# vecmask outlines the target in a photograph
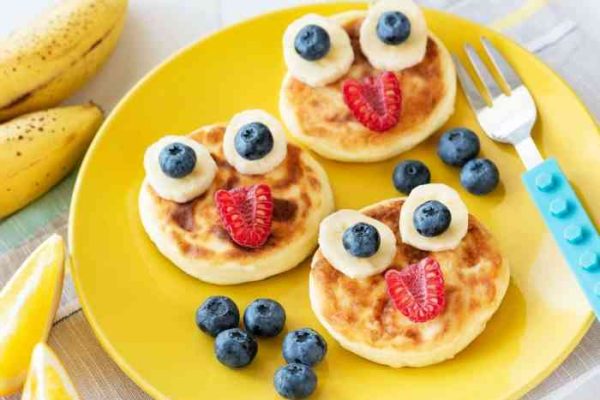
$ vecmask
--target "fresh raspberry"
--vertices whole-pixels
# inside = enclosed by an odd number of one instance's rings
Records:
[[[241,246],[251,248],[257,248],[262,246],[267,240],[270,235],[273,209],[273,203],[270,186],[263,184],[237,188],[230,190],[218,190],[215,194],[215,200],[222,224],[233,241]]]
[[[383,132],[392,128],[399,122],[401,111],[402,96],[398,79],[394,73],[386,71],[375,77],[370,75],[361,82],[354,79],[349,79],[344,82],[342,88],[345,103],[358,121],[371,130],[379,132]]]
[[[385,278],[389,294],[395,306],[399,311],[413,322],[426,322],[440,315],[445,306],[445,300],[444,281],[442,272],[439,263],[431,257],[427,257],[416,264],[409,265],[401,270],[391,269],[385,273]]]

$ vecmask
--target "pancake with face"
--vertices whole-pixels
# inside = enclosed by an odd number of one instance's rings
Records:
[[[444,124],[454,111],[456,87],[454,65],[445,46],[436,36],[429,32],[424,58],[416,65],[394,72],[398,79],[401,91],[401,110],[399,122],[386,132],[375,132],[362,125],[353,115],[343,98],[342,84],[348,77],[361,80],[368,76],[380,74],[381,70],[374,68],[362,52],[360,42],[360,28],[367,12],[353,11],[331,17],[348,33],[354,54],[354,61],[345,74],[335,81],[323,86],[311,86],[294,77],[289,71],[284,78],[280,93],[280,115],[294,137],[324,157],[341,161],[360,162],[371,162],[387,159],[408,150],[424,140]]]
[[[226,127],[221,124],[201,128],[186,137],[204,146],[210,153],[216,165],[214,177],[202,194],[183,203],[165,199],[159,196],[146,177],[141,188],[139,198],[139,211],[144,228],[160,252],[186,273],[204,281],[217,284],[232,284],[260,280],[293,268],[310,255],[316,245],[318,226],[321,219],[333,210],[333,197],[325,171],[309,154],[293,144],[287,144],[287,152],[284,159],[272,171],[253,175],[241,173],[228,162],[223,152],[223,144]],[[234,243],[221,223],[214,197],[217,190],[253,185],[260,183],[268,184],[272,190],[273,208],[271,232],[265,244],[257,248],[246,248]]]
[[[509,282],[509,270],[508,265],[489,232],[474,216],[468,214],[468,226],[466,234],[458,246],[450,250],[430,252],[420,250],[403,243],[399,228],[399,216],[406,199],[393,199],[377,203],[360,211],[364,214],[387,225],[396,236],[396,252],[390,267],[402,269],[429,256],[434,258],[439,264],[443,274],[445,297],[445,307],[438,316],[426,322],[418,323],[412,321],[397,309],[388,294],[383,271],[365,278],[353,279],[333,267],[324,256],[320,249],[314,254],[310,276],[310,298],[312,307],[319,320],[334,338],[346,349],[374,362],[395,367],[418,367],[437,363],[455,356],[478,336],[501,303]]]

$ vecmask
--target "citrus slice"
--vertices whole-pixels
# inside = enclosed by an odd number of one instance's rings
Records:
[[[59,301],[63,283],[65,252],[64,240],[58,235],[52,235],[29,256],[0,292],[0,395],[10,394],[19,390],[25,380],[33,348],[38,342],[45,341],[49,332]]]
[[[32,354],[31,365],[21,400],[68,400],[79,399],[77,392],[63,365],[53,351],[44,342],[37,344]]]

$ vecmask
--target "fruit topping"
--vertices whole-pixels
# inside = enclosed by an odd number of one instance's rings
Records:
[[[240,319],[239,311],[236,305],[230,298],[223,296],[211,296],[204,301],[196,311],[195,320],[198,327],[204,332],[211,336],[215,337],[222,331],[233,328],[238,327]]]
[[[325,29],[318,25],[311,24],[305,26],[299,31],[294,40],[294,48],[299,55],[306,60],[311,61],[315,61],[321,59],[330,51],[331,43],[329,35]]]
[[[263,110],[247,110],[234,115],[227,126],[223,139],[223,151],[226,161],[240,173],[251,175],[259,175],[267,173],[273,170],[283,162],[287,154],[287,141],[283,127],[277,119]]]
[[[405,14],[398,11],[389,11],[381,14],[377,24],[377,34],[380,40],[389,45],[397,45],[407,40],[410,35],[411,26],[410,21]]]
[[[468,229],[469,214],[467,208],[456,191],[445,184],[425,184],[414,188],[403,204],[400,213],[399,223],[401,240],[404,243],[425,251],[441,251],[454,249],[460,244]]]
[[[247,331],[254,336],[263,337],[272,337],[276,336],[282,331],[285,324],[286,316],[285,312],[281,304],[274,300],[268,299],[256,299],[246,309],[244,313],[244,326]]]
[[[409,265],[401,270],[391,269],[384,273],[389,295],[393,302],[395,307],[405,316],[413,322],[422,323],[430,320],[441,314],[445,306],[445,300],[444,281],[442,271],[438,262],[431,257],[427,257],[416,264]]]
[[[380,273],[389,267],[396,253],[396,237],[390,228],[385,224],[354,210],[340,210],[325,218],[320,224],[318,241],[321,253],[331,266],[352,279],[363,278]]]
[[[480,143],[476,134],[472,131],[466,128],[454,128],[444,133],[441,138],[438,144],[437,153],[444,163],[453,166],[462,166],[468,161],[476,157],[480,150]]]
[[[181,203],[187,202],[207,191],[214,179],[217,167],[210,153],[206,147],[189,137],[183,136],[165,136],[150,146],[146,151],[144,158],[144,165],[147,181],[157,195],[164,199]]]
[[[308,14],[291,23],[285,31],[283,41],[283,50],[285,62],[292,77],[312,87],[324,86],[337,80],[346,74],[352,65],[354,58],[354,53],[349,36],[345,29],[333,19],[314,14]]]
[[[233,328],[220,332],[215,339],[214,349],[217,359],[223,364],[231,368],[240,368],[249,365],[256,356],[258,349],[258,344],[248,333],[238,328]]]
[[[257,248],[263,246],[270,235],[273,209],[273,203],[270,186],[263,184],[237,188],[230,190],[218,190],[215,194],[215,200],[222,224],[225,229],[233,241],[241,246],[251,248]]]
[[[282,347],[283,356],[286,362],[303,364],[309,366],[314,366],[323,360],[327,352],[327,344],[323,337],[313,329],[308,328],[304,328],[290,332],[285,336]]]
[[[260,122],[252,122],[241,127],[236,134],[234,142],[235,148],[239,155],[248,160],[254,160],[261,159],[271,151],[273,147],[273,137],[268,127],[264,124]]]
[[[483,158],[477,158],[469,161],[462,167],[460,175],[460,180],[463,187],[473,194],[478,195],[483,195],[489,193],[495,189],[499,182],[499,172],[497,167],[491,160]]]
[[[360,47],[370,64],[377,69],[397,72],[421,62],[425,56],[427,47],[428,31],[425,19],[419,6],[412,0],[380,0],[372,3],[367,14],[360,28]]]
[[[342,239],[345,250],[355,257],[359,257],[363,258],[372,256],[376,253],[380,246],[380,237],[376,227],[367,223],[361,222],[355,224],[347,229],[344,233]]]
[[[302,364],[293,363],[280,367],[276,372],[274,378],[274,383],[275,389],[279,395],[287,399],[303,399],[308,397],[313,393],[316,388],[317,382],[317,377],[311,368]]]
[[[450,225],[452,217],[449,209],[442,203],[436,200],[429,200],[417,207],[413,215],[413,223],[417,232],[423,236],[430,237],[438,236],[447,230]]]
[[[406,160],[397,164],[393,173],[393,182],[396,189],[405,194],[409,194],[417,186],[430,183],[431,175],[427,166],[422,162],[415,160]]]
[[[168,176],[172,178],[181,178],[190,174],[194,169],[196,162],[196,154],[193,149],[189,146],[179,142],[175,142],[167,145],[159,152],[159,164],[162,171]]]
[[[347,79],[343,84],[342,89],[345,102],[357,120],[369,129],[378,132],[383,132],[392,128],[399,122],[401,111],[402,100],[400,87],[398,79],[394,73],[390,72],[384,72],[376,76],[370,76],[366,78],[361,82],[354,79]]]

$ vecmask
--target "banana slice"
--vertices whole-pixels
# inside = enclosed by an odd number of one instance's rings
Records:
[[[228,163],[232,165],[237,171],[243,174],[254,175],[264,174],[276,168],[285,158],[287,154],[287,141],[283,127],[277,119],[268,113],[262,110],[248,110],[237,114],[232,118],[227,127],[224,135],[223,144],[224,155]],[[243,133],[241,129],[257,123],[262,128],[266,127],[270,137],[268,142],[269,146],[265,148],[264,144],[253,144],[258,148],[253,152],[253,156],[246,155],[246,157],[242,156],[236,148],[236,136]]]
[[[324,86],[337,80],[346,74],[355,59],[349,36],[345,30],[333,20],[316,14],[308,14],[291,23],[285,31],[283,39],[283,46],[284,58],[290,74],[299,80],[311,86]],[[329,37],[330,45],[328,52],[322,58],[312,61],[301,57],[297,51],[295,45],[296,38],[302,29],[310,25],[315,25],[324,29]]]
[[[201,144],[185,136],[165,136],[150,146],[146,151],[144,158],[144,165],[147,181],[160,197],[169,200],[181,203],[189,201],[206,191],[213,182],[217,169],[217,167],[208,150]],[[159,163],[159,156],[161,151],[167,146],[177,142],[186,145],[192,148],[196,155],[196,162],[193,170],[188,174],[180,178],[173,178],[165,174],[162,170]]]
[[[448,186],[443,184],[426,184],[414,188],[403,205],[401,210],[399,224],[401,237],[403,242],[419,249],[427,251],[437,251],[450,250],[456,248],[467,233],[469,216],[467,208],[456,191]],[[451,221],[448,229],[438,236],[430,237],[423,236],[417,232],[413,222],[413,216],[416,209],[421,205],[429,200],[436,200],[442,203],[450,210],[451,216]]]
[[[370,8],[367,15],[360,28],[360,43],[362,51],[366,56],[372,66],[379,69],[393,71],[399,71],[419,63],[425,56],[428,37],[428,31],[425,19],[421,10],[412,0],[381,0],[373,4]],[[406,39],[398,44],[386,44],[378,35],[378,25],[382,14],[389,12],[399,12],[407,18],[410,24],[410,33]]]
[[[353,279],[364,278],[382,272],[390,266],[396,254],[396,238],[391,229],[383,223],[354,210],[340,210],[325,218],[320,225],[318,242],[323,255],[334,268]],[[349,228],[360,222],[369,224],[377,229],[380,239],[380,244],[376,253],[369,257],[356,257],[344,248],[343,241],[344,232]]]

